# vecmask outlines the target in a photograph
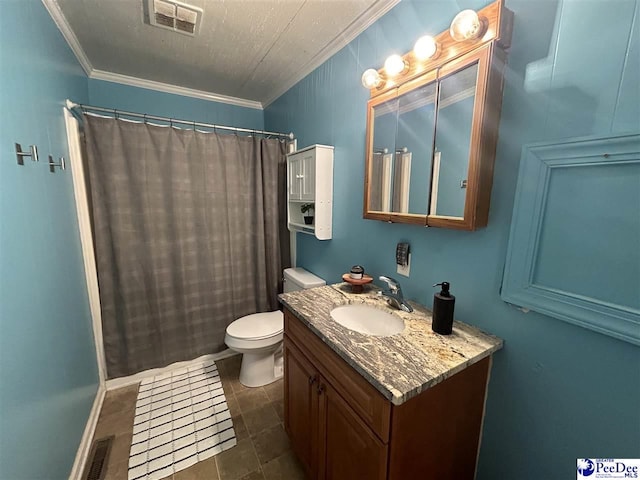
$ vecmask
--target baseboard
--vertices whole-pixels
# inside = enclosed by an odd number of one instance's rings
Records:
[[[110,379],[106,381],[106,390],[111,390],[135,384],[144,379],[172,371],[181,368],[187,367],[194,364],[209,360],[215,361],[230,357],[239,354],[231,349],[227,349],[215,354],[208,354],[189,361],[177,362],[162,368],[151,369],[129,376]]]
[[[91,449],[91,444],[105,395],[106,389],[104,385],[100,384],[88,419],[85,428],[80,444],[77,451],[76,456],[69,478],[71,480],[80,480],[83,473],[86,462]]]

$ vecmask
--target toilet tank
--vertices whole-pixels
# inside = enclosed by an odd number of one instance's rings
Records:
[[[284,293],[296,291],[326,285],[326,281],[302,268],[297,267],[295,268],[288,268],[284,270],[284,287],[283,289]]]

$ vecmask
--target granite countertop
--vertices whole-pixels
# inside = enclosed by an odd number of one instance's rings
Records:
[[[465,323],[454,321],[453,334],[446,336],[434,333],[431,328],[432,313],[423,306],[414,302],[410,302],[415,312],[408,313],[391,308],[377,293],[379,288],[367,284],[362,294],[352,294],[350,284],[340,283],[280,295],[279,300],[299,319],[326,344],[365,378],[386,398],[397,406],[503,347],[502,340]],[[347,304],[369,304],[404,318],[405,328],[402,333],[387,337],[379,337],[359,333],[346,328],[331,319],[330,311],[337,306]]]

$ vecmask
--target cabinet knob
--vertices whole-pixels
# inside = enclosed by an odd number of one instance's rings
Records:
[[[316,382],[317,378],[317,375],[312,375],[314,376],[310,376],[308,380],[309,381],[309,385],[311,385]]]
[[[319,384],[317,390],[318,395],[320,395],[324,392],[325,388],[325,385],[323,384]]]

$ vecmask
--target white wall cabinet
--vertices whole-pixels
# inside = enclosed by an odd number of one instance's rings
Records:
[[[288,226],[289,230],[314,235],[321,240],[331,239],[332,235],[333,158],[334,147],[322,145],[313,145],[287,155],[287,173],[288,183],[287,196]],[[314,222],[309,225],[305,224],[300,207],[306,203],[314,203]]]

